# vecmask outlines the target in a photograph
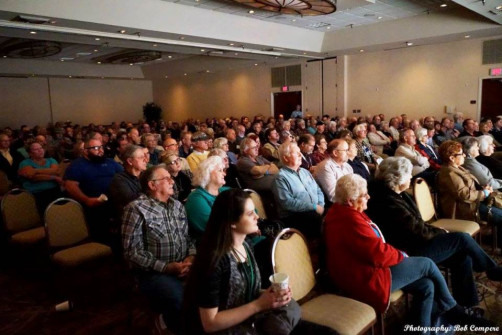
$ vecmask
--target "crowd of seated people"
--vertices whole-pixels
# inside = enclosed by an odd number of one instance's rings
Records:
[[[245,320],[264,309],[295,306],[274,300],[280,298],[290,302],[290,290],[274,295],[270,293],[258,294],[259,271],[270,253],[270,243],[258,243],[266,239],[256,235],[255,215],[246,195],[234,189],[249,188],[261,194],[269,217],[278,218],[285,227],[295,227],[310,239],[330,240],[334,249],[327,249],[328,269],[334,284],[349,296],[366,302],[383,311],[389,288],[399,288],[419,296],[430,290],[444,301],[442,309],[453,323],[459,321],[460,310],[457,303],[470,309],[479,303],[475,294],[473,272],[486,272],[489,280],[502,281],[501,270],[468,235],[436,229],[422,221],[414,202],[404,191],[409,188],[411,177],[424,177],[432,187],[439,185],[440,212],[446,217],[474,220],[477,214],[501,227],[502,211],[484,202],[492,192],[501,188],[502,159],[496,147],[501,141],[502,116],[480,122],[455,114],[454,121],[444,117],[439,123],[429,116],[413,121],[403,114],[386,121],[385,114],[357,118],[306,117],[286,120],[282,116],[266,119],[262,116],[220,119],[188,120],[182,123],[160,121],[82,126],[63,123],[30,129],[26,125],[15,131],[6,127],[0,135],[0,169],[4,171],[13,187],[20,186],[33,193],[42,212],[50,201],[64,193],[83,205],[92,238],[111,245],[131,266],[142,291],[161,315],[157,326],[181,332],[182,296],[185,278],[190,277],[193,260],[196,279],[188,280],[199,296],[186,298],[199,310],[191,311],[192,325],[207,331],[231,329],[230,333],[248,325]],[[385,286],[376,286],[375,301],[367,301],[351,288],[350,276],[364,278],[364,270],[354,267],[351,275],[336,270],[342,260],[331,255],[352,239],[361,240],[361,255],[377,257],[376,262],[385,261]],[[439,279],[434,262],[451,267],[453,298]],[[352,225],[340,219],[344,215],[357,218],[351,238],[334,237],[337,225]],[[428,279],[433,286],[397,280],[413,267],[426,269],[415,280]],[[221,288],[230,285],[236,290],[244,284],[243,296],[222,292]],[[425,312],[417,322],[423,325],[434,324],[430,312]],[[418,309],[429,311],[431,303],[417,298]],[[200,264],[195,252],[196,245],[203,249]],[[215,206],[220,211],[235,212],[227,216],[215,212]],[[371,254],[371,248],[377,248],[382,255]],[[372,198],[367,202],[366,182]],[[63,173],[57,164],[69,165]],[[358,194],[347,194],[349,185]],[[250,271],[254,273],[253,283],[248,282]],[[235,313],[238,317],[227,319],[227,313]],[[322,221],[327,220],[324,234]],[[345,249],[351,256],[356,251]],[[393,273],[391,283],[387,275]]]

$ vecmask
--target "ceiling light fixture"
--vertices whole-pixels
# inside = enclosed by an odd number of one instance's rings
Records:
[[[295,22],[296,22],[296,19],[293,19],[290,21]]]
[[[126,33],[126,30],[120,30],[119,33],[124,34]]]
[[[498,10],[501,10],[502,12],[502,5],[498,6],[494,9]]]
[[[229,43],[229,46],[234,46],[234,43]]]
[[[187,76],[187,73],[184,73],[184,76]]]
[[[98,37],[96,37],[95,40],[98,41],[101,39]]]
[[[411,42],[406,42],[407,47],[408,46],[412,46],[414,44]]]
[[[442,8],[448,7],[447,6],[447,4],[444,3],[439,6]]]
[[[465,39],[472,37],[469,35],[465,35],[464,38],[467,38]]]
[[[267,11],[276,12],[283,14],[295,15],[310,16],[323,15],[330,14],[336,11],[335,1],[321,0],[289,0],[285,1],[269,0],[234,0],[235,2],[249,6],[255,9],[259,9]],[[249,10],[248,13],[253,14],[254,10]]]
[[[383,18],[382,16],[378,16],[377,19],[380,20]]]
[[[168,55],[168,58],[171,59],[173,57],[170,55]]]
[[[254,66],[258,66],[257,62],[256,64],[255,62]]]
[[[331,26],[327,26],[326,30],[327,29],[331,29]]]
[[[157,47],[158,45],[157,44],[153,44],[153,47]]]
[[[48,23],[52,24],[56,24],[58,22],[54,20],[53,20]]]
[[[364,52],[364,49],[360,49],[359,51],[360,53]]]
[[[30,31],[30,34],[34,34],[33,35],[38,33],[35,31]]]
[[[131,63],[128,65],[132,66],[135,64]]]
[[[201,52],[205,52],[205,49],[200,49]]]
[[[99,50],[98,49],[94,49],[94,52],[98,52]]]
[[[101,61],[98,61],[97,64],[101,64]]]

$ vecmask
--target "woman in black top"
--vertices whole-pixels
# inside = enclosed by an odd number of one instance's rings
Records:
[[[184,310],[185,314],[185,334],[195,334],[205,332],[219,332],[219,334],[237,334],[278,333],[277,327],[290,327],[286,331],[278,332],[287,334],[293,328],[293,324],[286,325],[277,319],[267,317],[265,311],[277,309],[288,304],[299,308],[297,304],[291,300],[291,292],[289,288],[276,293],[269,289],[260,294],[260,273],[251,249],[245,241],[246,235],[257,232],[257,216],[253,202],[247,193],[239,189],[232,189],[220,193],[214,203],[202,242],[196,257],[185,292]]]

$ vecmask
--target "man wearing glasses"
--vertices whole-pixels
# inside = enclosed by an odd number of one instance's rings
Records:
[[[110,184],[115,174],[123,171],[123,167],[113,160],[105,157],[102,142],[98,139],[93,138],[86,141],[84,145],[83,157],[78,158],[71,163],[66,170],[64,179],[66,180],[65,186],[68,194],[83,205],[90,230],[91,236],[95,239],[102,242],[108,243],[109,231],[109,224],[111,213],[106,201]]]
[[[336,182],[343,176],[353,173],[353,169],[348,163],[348,151],[349,147],[347,142],[342,139],[335,139],[330,142],[326,151],[329,157],[324,160],[316,166],[315,178],[326,196],[327,201],[333,203],[334,201]]]
[[[172,197],[174,192],[174,183],[164,163],[147,169],[141,176],[140,181],[144,194],[125,207],[122,219],[122,242],[124,253],[124,257],[130,264],[137,279],[140,289],[152,303],[154,309],[161,313],[159,320],[160,324],[164,323],[176,333],[179,331],[181,306],[183,293],[183,285],[182,281],[189,273],[195,253],[195,246],[188,232],[187,216],[183,205]]]

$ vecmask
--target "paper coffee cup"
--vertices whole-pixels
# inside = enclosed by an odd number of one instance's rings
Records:
[[[98,199],[100,202],[104,202],[108,201],[108,198],[105,194],[101,194],[98,198]]]
[[[73,308],[73,304],[71,301],[67,300],[68,301],[65,301],[56,305],[55,306],[55,310],[58,312],[69,311]]]
[[[289,285],[289,277],[287,274],[283,273],[275,273],[269,277],[273,291],[276,292],[278,291],[287,289]]]

